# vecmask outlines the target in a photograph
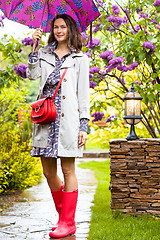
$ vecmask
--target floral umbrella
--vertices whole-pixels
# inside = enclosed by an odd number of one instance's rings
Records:
[[[100,14],[97,8],[92,0],[35,0],[36,1],[29,0],[0,0],[0,8],[8,19],[29,26],[30,28],[34,28],[41,27],[44,32],[49,32],[52,19],[58,14],[67,14],[71,16],[76,22],[80,30],[83,31],[90,25],[90,23],[94,21]]]

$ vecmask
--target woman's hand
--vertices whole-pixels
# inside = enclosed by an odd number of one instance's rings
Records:
[[[83,131],[81,131],[80,130],[79,135],[78,147],[84,146],[87,140],[87,133]]]
[[[37,40],[39,40],[39,44],[42,38],[42,36],[43,30],[40,28],[36,28],[35,32],[32,34],[33,42],[34,40],[33,51],[34,51],[36,44]]]

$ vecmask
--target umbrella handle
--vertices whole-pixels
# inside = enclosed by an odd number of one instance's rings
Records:
[[[92,46],[92,22],[90,22],[90,43]]]
[[[39,43],[39,39],[37,39],[35,47],[33,52],[37,52],[38,51]]]

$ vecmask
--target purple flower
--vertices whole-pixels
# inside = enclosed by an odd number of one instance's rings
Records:
[[[157,83],[157,78],[153,79],[155,80],[152,80],[153,85]]]
[[[152,55],[155,51],[156,50],[151,50],[147,53],[150,55]]]
[[[128,18],[125,16],[124,15],[123,22],[125,24],[129,23],[128,22]]]
[[[104,3],[102,0],[98,0],[96,1],[97,3],[97,7],[102,7]]]
[[[157,23],[157,22],[155,18],[150,20],[152,21],[151,22],[155,23],[156,25]]]
[[[105,71],[100,70],[99,73],[100,74],[104,76],[105,75]]]
[[[160,5],[160,0],[156,0],[156,2],[152,5],[156,6]]]
[[[122,71],[124,72],[126,72],[130,69],[128,67],[124,65]],[[117,68],[118,70],[118,67]]]
[[[123,10],[126,14],[127,16],[128,14],[128,17],[131,12],[126,8],[123,9]]]
[[[109,64],[112,65],[117,65],[117,66],[122,63],[125,59],[121,56],[119,57],[117,57],[109,61]]]
[[[139,18],[142,18],[147,19],[148,18],[148,14],[146,13],[139,12]]]
[[[141,29],[140,25],[137,25],[134,27],[136,31],[132,30],[132,33],[135,34]]]
[[[105,72],[106,73],[110,72],[111,70],[117,67],[118,70],[118,66],[121,66],[123,61],[126,60],[121,56],[119,57],[117,57],[109,61],[109,65],[110,64],[107,68]]]
[[[112,69],[116,68],[116,65],[110,65],[110,67],[109,65],[105,71],[105,73],[109,73]]]
[[[99,80],[101,80],[105,79],[105,75],[100,75],[97,77],[101,79]]]
[[[155,27],[158,29],[160,29],[160,24]]]
[[[24,46],[31,45],[32,47],[34,43],[32,38],[28,37],[26,39],[25,37],[22,41],[23,44],[24,42]]]
[[[134,62],[129,66],[122,65],[122,61],[123,63],[125,59],[121,56],[119,57],[117,57],[109,61],[109,64],[111,65],[107,66],[107,68],[105,72],[106,73],[110,72],[112,69],[116,68],[120,71],[125,72],[134,70],[138,65],[137,61]]]
[[[107,123],[114,120],[115,119],[117,119],[117,115],[111,115],[113,116],[108,117],[106,121],[106,123]]]
[[[111,32],[115,31],[115,28],[111,26],[112,27],[107,27],[106,30]]]
[[[148,54],[151,55],[156,51],[154,50],[149,50],[149,52],[146,51],[146,49],[144,49],[143,52]]]
[[[138,79],[137,81],[134,82],[137,86],[139,83]]]
[[[123,19],[119,17],[110,16],[109,18],[108,16],[108,21],[110,22],[114,22],[112,23],[116,24],[117,28],[119,25],[120,27],[123,21]]]
[[[133,29],[132,32],[131,30],[132,34],[136,34],[137,32],[136,33]]]
[[[94,47],[99,45],[101,41],[102,40],[97,39],[93,39],[91,44],[89,41],[88,44],[86,46],[91,49],[95,48]]]
[[[156,48],[154,47],[156,46],[152,45],[151,41],[147,41],[149,42],[144,42],[142,46],[144,47],[152,50]]]
[[[118,66],[117,65],[117,69],[123,72],[131,71],[135,69],[138,65],[137,61],[133,62],[130,66],[126,66],[121,64]]]
[[[106,57],[109,61],[110,60],[113,58],[114,54],[112,51],[106,50],[108,51],[106,51],[103,53],[102,53],[99,55],[101,59],[102,57],[103,61]]]
[[[95,118],[92,120],[92,122],[101,121],[103,117],[104,118],[105,118],[104,115],[104,113],[100,112],[96,112],[94,113],[90,116]]]
[[[89,80],[93,78],[93,75],[91,74],[89,74]]]
[[[82,32],[81,34],[85,42],[86,41],[88,40],[88,35],[87,37],[86,32]]]
[[[135,69],[138,65],[137,61],[133,62],[129,67],[130,72],[131,71]]]
[[[142,81],[139,82],[138,80],[134,82],[136,85],[142,85]]]
[[[119,7],[116,5],[114,5],[112,6],[113,14],[118,15],[120,11]]]
[[[27,65],[26,65],[22,63],[18,66],[19,65],[15,65],[14,70],[18,76],[19,76],[23,78],[27,78],[26,69],[27,69]]]
[[[96,33],[101,30],[100,25],[101,24],[97,24],[94,29],[93,32],[94,33]]]
[[[115,28],[116,27],[120,27],[123,22],[123,19],[119,17],[115,16],[117,17],[111,16],[109,18],[108,16],[108,21],[114,23]]]
[[[95,81],[90,81],[90,88],[94,89],[95,87],[96,85],[97,87],[97,83],[93,82]]]
[[[142,9],[136,8],[136,9],[138,13],[142,11]]]
[[[137,25],[134,27],[136,31],[139,31],[141,29],[140,26],[141,25]]]
[[[98,73],[100,69],[98,68],[100,67],[97,66],[90,68],[89,73],[91,74]]]
[[[5,15],[0,15],[0,26],[1,24],[4,28],[4,24],[3,21],[5,17]]]
[[[90,59],[91,55],[89,52],[85,52],[85,53]]]

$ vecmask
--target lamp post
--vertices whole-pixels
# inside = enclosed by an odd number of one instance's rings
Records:
[[[125,113],[124,118],[126,122],[127,123],[131,125],[130,132],[128,136],[125,138],[128,140],[133,140],[138,139],[140,138],[136,135],[134,125],[135,125],[140,122],[142,118],[141,113],[141,102],[142,98],[140,94],[137,92],[135,92],[134,87],[132,82],[132,86],[130,91],[126,94],[124,98],[125,108]]]

